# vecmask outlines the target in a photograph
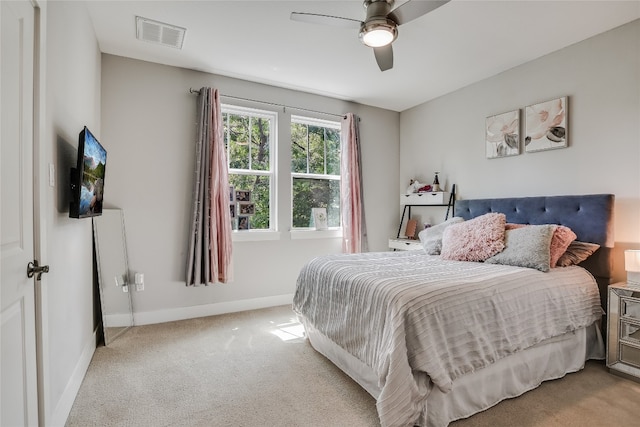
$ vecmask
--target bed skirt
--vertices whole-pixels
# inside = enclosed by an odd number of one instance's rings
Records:
[[[494,364],[456,379],[450,392],[444,393],[437,387],[432,387],[424,405],[420,419],[416,421],[416,425],[427,427],[444,427],[453,421],[465,418],[489,408],[506,399],[516,397],[537,387],[544,381],[560,378],[569,373],[583,369],[586,360],[593,359],[601,360],[605,358],[605,348],[598,321],[590,326],[542,342],[526,350],[506,357]],[[326,357],[354,380],[377,400],[380,393],[377,377],[373,370],[337,345],[307,322],[303,316],[299,316],[310,342],[314,349]]]

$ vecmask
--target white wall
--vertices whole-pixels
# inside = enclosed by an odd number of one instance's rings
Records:
[[[410,178],[421,177],[432,179],[432,171],[441,171],[446,182],[457,183],[459,198],[473,198],[600,193],[616,194],[615,229],[617,278],[624,278],[621,249],[640,246],[640,20],[631,23],[576,44],[401,113],[400,188],[404,190]],[[489,160],[485,158],[484,129],[486,117],[515,109],[521,109],[521,134],[524,129],[524,106],[562,96],[569,96],[569,148]]]
[[[95,347],[92,248],[92,225],[90,219],[72,219],[68,218],[69,198],[69,169],[75,165],[78,135],[85,124],[100,136],[100,94],[101,58],[93,28],[84,4],[77,2],[48,2],[42,4],[43,33],[41,39],[43,54],[43,113],[41,119],[42,156],[40,162],[42,211],[40,217],[43,230],[43,261],[50,266],[50,272],[44,276],[42,282],[45,368],[45,425],[60,426],[64,424]],[[48,186],[48,167],[50,163],[56,170],[54,187]]]
[[[189,93],[189,89],[211,86],[219,89],[222,94],[338,114],[353,112],[360,117],[365,205],[371,250],[386,250],[388,239],[396,230],[398,218],[396,213],[399,166],[399,113],[373,108],[338,100],[200,72],[161,65],[104,54],[102,58],[102,143],[109,153],[105,184],[105,204],[124,209],[130,270],[145,273],[145,291],[133,293],[137,323],[147,323],[290,302],[299,268],[315,255],[341,251],[340,238],[291,240],[286,223],[281,225],[282,237],[276,241],[234,242],[234,283],[185,288],[185,266],[192,198],[196,112],[196,96]],[[308,114],[289,108],[285,109],[260,104],[244,103],[242,105],[277,111],[279,116],[280,162],[291,161],[285,146],[289,137],[288,120],[290,114]],[[288,181],[278,182],[280,197],[288,196]],[[239,102],[223,98],[228,103]]]

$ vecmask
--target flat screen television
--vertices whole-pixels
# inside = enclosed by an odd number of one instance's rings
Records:
[[[77,168],[71,168],[70,179],[72,198],[70,204],[69,216],[72,218],[81,218],[97,216],[102,214],[107,153],[104,148],[86,126],[79,134],[77,161]]]

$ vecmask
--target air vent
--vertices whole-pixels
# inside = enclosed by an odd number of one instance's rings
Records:
[[[137,39],[166,46],[181,49],[183,44],[186,28],[184,28],[137,16],[136,18]]]

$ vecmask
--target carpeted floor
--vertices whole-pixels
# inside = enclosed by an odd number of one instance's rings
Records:
[[[97,348],[67,422],[66,427],[113,426],[137,426],[207,427],[228,426],[294,427],[298,426],[359,427],[379,426],[374,399],[332,364],[312,349],[302,337],[302,327],[296,322],[289,306],[272,308],[133,328],[109,346]],[[603,362],[589,362],[584,370],[559,380],[548,382],[516,399],[510,399],[468,419],[455,422],[452,427],[496,426],[549,427],[640,425],[640,384],[608,374]]]

